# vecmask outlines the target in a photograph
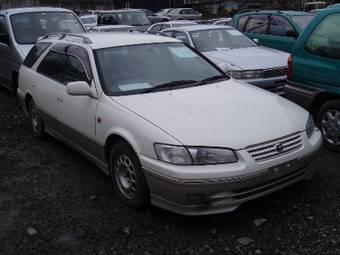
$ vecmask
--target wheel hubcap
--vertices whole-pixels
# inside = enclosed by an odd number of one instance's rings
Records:
[[[323,116],[321,122],[321,129],[324,139],[329,143],[336,146],[340,145],[340,111],[336,110],[328,110]]]
[[[31,115],[31,119],[33,131],[37,133],[38,131],[39,133],[40,121],[39,116],[37,112],[33,109],[32,110]]]
[[[114,174],[115,180],[121,193],[128,199],[130,199],[134,197],[136,190],[136,176],[134,167],[130,159],[125,155],[121,155],[115,160],[114,167]]]

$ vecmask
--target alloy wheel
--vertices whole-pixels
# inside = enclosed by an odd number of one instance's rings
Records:
[[[335,109],[333,109],[325,112],[321,120],[321,129],[324,139],[329,143],[335,146],[336,146],[340,145],[340,111]]]

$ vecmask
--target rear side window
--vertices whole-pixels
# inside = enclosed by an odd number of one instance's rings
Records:
[[[332,14],[326,17],[316,28],[311,34],[307,41],[306,40],[305,50],[310,53],[317,56],[334,59],[340,60],[340,13],[335,13],[337,14]]]
[[[246,32],[254,33],[265,34],[267,30],[268,24],[268,16],[266,15],[251,15],[246,23],[244,32],[245,31]]]
[[[294,29],[288,21],[283,17],[275,15],[274,14],[271,18],[269,33],[269,34],[281,36],[286,36],[288,31],[294,31]]]
[[[245,28],[246,21],[248,20],[249,16],[245,15],[246,16],[242,16],[239,18],[237,28],[238,30],[243,32]]]
[[[37,60],[42,54],[51,44],[52,43],[41,42],[43,43],[38,43],[32,48],[24,61],[23,65],[24,64],[27,67],[31,68]]]
[[[66,54],[61,53],[53,51],[50,51],[45,57],[42,61],[37,69],[37,72],[50,78],[58,82],[63,83],[64,83],[63,74],[63,67],[66,61]]]
[[[188,45],[190,45],[190,42],[187,35],[183,32],[177,31],[175,31],[173,35],[173,37],[177,39],[182,41]]]
[[[159,32],[161,29],[161,24],[157,24],[159,25],[154,25],[150,30],[150,32]]]

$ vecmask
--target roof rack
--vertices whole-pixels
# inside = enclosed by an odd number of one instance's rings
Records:
[[[39,39],[40,40],[46,39],[52,37],[60,37],[57,39],[61,40],[65,38],[66,37],[74,37],[79,38],[83,40],[83,43],[87,44],[91,44],[92,42],[88,37],[81,35],[69,33],[49,33]]]

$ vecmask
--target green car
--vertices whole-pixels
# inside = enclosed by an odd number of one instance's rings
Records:
[[[303,32],[297,41],[292,51],[288,65],[288,85],[285,85],[286,97],[301,105],[311,112],[315,120],[317,125],[321,130],[324,138],[324,142],[327,147],[335,151],[340,152],[340,8],[323,9]]]
[[[253,39],[257,39],[260,45],[288,52],[291,52],[296,40],[305,27],[307,26],[314,17],[313,14],[304,12],[288,11],[254,11],[235,15],[233,19],[233,26],[237,29]]]

